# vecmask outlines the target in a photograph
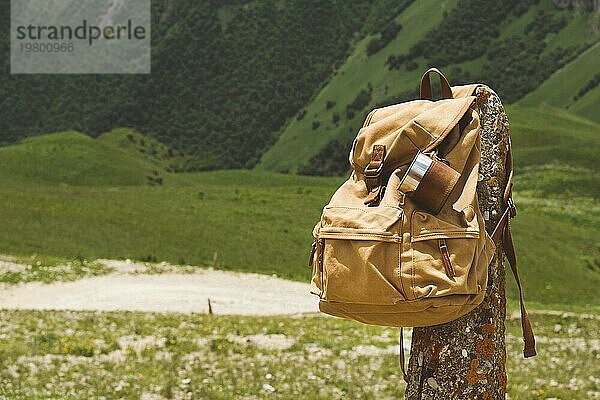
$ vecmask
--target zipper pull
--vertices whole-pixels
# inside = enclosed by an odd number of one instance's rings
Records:
[[[323,269],[324,250],[325,240],[323,239],[318,239],[317,244],[317,250],[318,264],[321,269]]]
[[[314,256],[316,251],[317,245],[317,239],[316,239],[312,242],[311,249],[308,261],[308,265],[312,267],[313,265]]]
[[[455,275],[455,273],[451,262],[449,253],[446,241],[445,239],[438,239],[438,243],[446,273],[449,278],[453,278]]]

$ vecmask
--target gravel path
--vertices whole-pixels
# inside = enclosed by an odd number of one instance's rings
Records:
[[[136,270],[136,262],[127,267],[117,268],[116,273],[102,276],[85,278],[70,282],[57,282],[50,284],[33,282],[0,289],[0,308],[11,309],[99,310],[104,311],[123,310],[165,312],[207,312],[210,298],[213,314],[268,315],[296,314],[318,311],[316,298],[309,293],[309,284],[285,280],[280,278],[257,274],[228,272],[204,269],[194,273],[179,273],[169,272],[157,274],[130,273]]]

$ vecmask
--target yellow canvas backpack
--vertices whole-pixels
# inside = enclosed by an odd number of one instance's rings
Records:
[[[496,244],[502,245],[515,275],[520,291],[508,221],[515,214],[511,197],[512,177],[512,162],[509,146],[506,167],[507,180],[504,190],[503,213],[492,235],[486,232],[484,218],[478,204],[477,185],[479,176],[481,123],[475,93],[480,84],[452,87],[438,69],[432,68],[425,73],[421,81],[421,99],[377,109],[369,113],[353,144],[349,158],[353,170],[348,180],[333,194],[313,232],[314,240],[309,261],[312,267],[311,293],[320,297],[319,306],[321,312],[370,324],[400,327],[430,326],[449,322],[469,312],[482,302],[487,287],[488,267],[495,253]],[[521,306],[526,358],[535,354],[535,341],[521,297]],[[431,101],[430,71],[440,75],[441,100]]]

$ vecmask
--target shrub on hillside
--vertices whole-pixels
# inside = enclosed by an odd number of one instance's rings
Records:
[[[332,121],[335,125],[336,124],[339,122],[340,118],[340,114],[338,112],[334,112],[332,115]]]
[[[407,61],[407,57],[408,56],[400,54],[402,55],[390,55],[386,60],[385,65],[389,66],[388,67],[388,70],[397,70]]]
[[[417,62],[413,60],[408,60],[410,61],[407,61],[405,66],[407,71],[411,71],[416,69],[418,67],[418,63]]]
[[[395,38],[402,28],[402,26],[391,19],[384,27],[380,33],[380,36],[371,40],[367,46],[367,55],[371,56],[386,46],[390,42]]]
[[[576,95],[574,96],[574,100],[577,100],[582,97],[590,91],[597,87],[600,83],[600,73],[598,73],[589,81],[588,81],[586,85],[580,89]]]
[[[352,119],[356,114],[356,112],[361,111],[370,103],[372,96],[371,98],[372,91],[372,87],[368,86],[370,87],[366,90],[364,89],[359,92],[355,98],[352,103],[348,104],[346,108],[346,114],[348,119]]]
[[[301,121],[305,116],[307,114],[307,110],[306,109],[302,109],[298,114],[296,118],[298,120],[296,121]]]
[[[343,143],[337,140],[334,140],[330,142],[321,150],[311,158],[307,164],[302,166],[298,169],[298,173],[302,175],[321,176],[337,176],[346,174],[351,170],[348,160],[348,155],[351,147],[351,143]]]

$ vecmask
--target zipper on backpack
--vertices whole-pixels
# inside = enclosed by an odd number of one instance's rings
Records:
[[[323,298],[325,294],[325,279],[324,258],[324,251],[325,239],[318,239],[317,242],[317,268],[319,268],[321,272],[321,283],[322,293],[321,298]]]
[[[446,273],[449,278],[453,278],[455,275],[454,269],[451,262],[449,253],[446,241],[446,239],[438,239],[438,243],[441,255],[442,255],[442,262],[443,262]]]
[[[308,261],[308,266],[312,267],[314,263],[314,257],[316,252],[317,246],[317,239],[316,239],[312,242],[311,249]]]
[[[323,255],[324,239],[315,239],[312,243],[309,257],[308,261],[308,265],[312,267],[316,261],[318,268],[322,267],[323,259]],[[314,259],[316,254],[316,260]]]
[[[313,275],[315,272],[315,268],[317,271],[317,273],[320,277],[320,292],[319,297],[323,300],[324,292],[324,286],[325,282],[324,275],[323,261],[324,239],[315,239],[312,244],[309,259],[309,266],[313,267]]]

